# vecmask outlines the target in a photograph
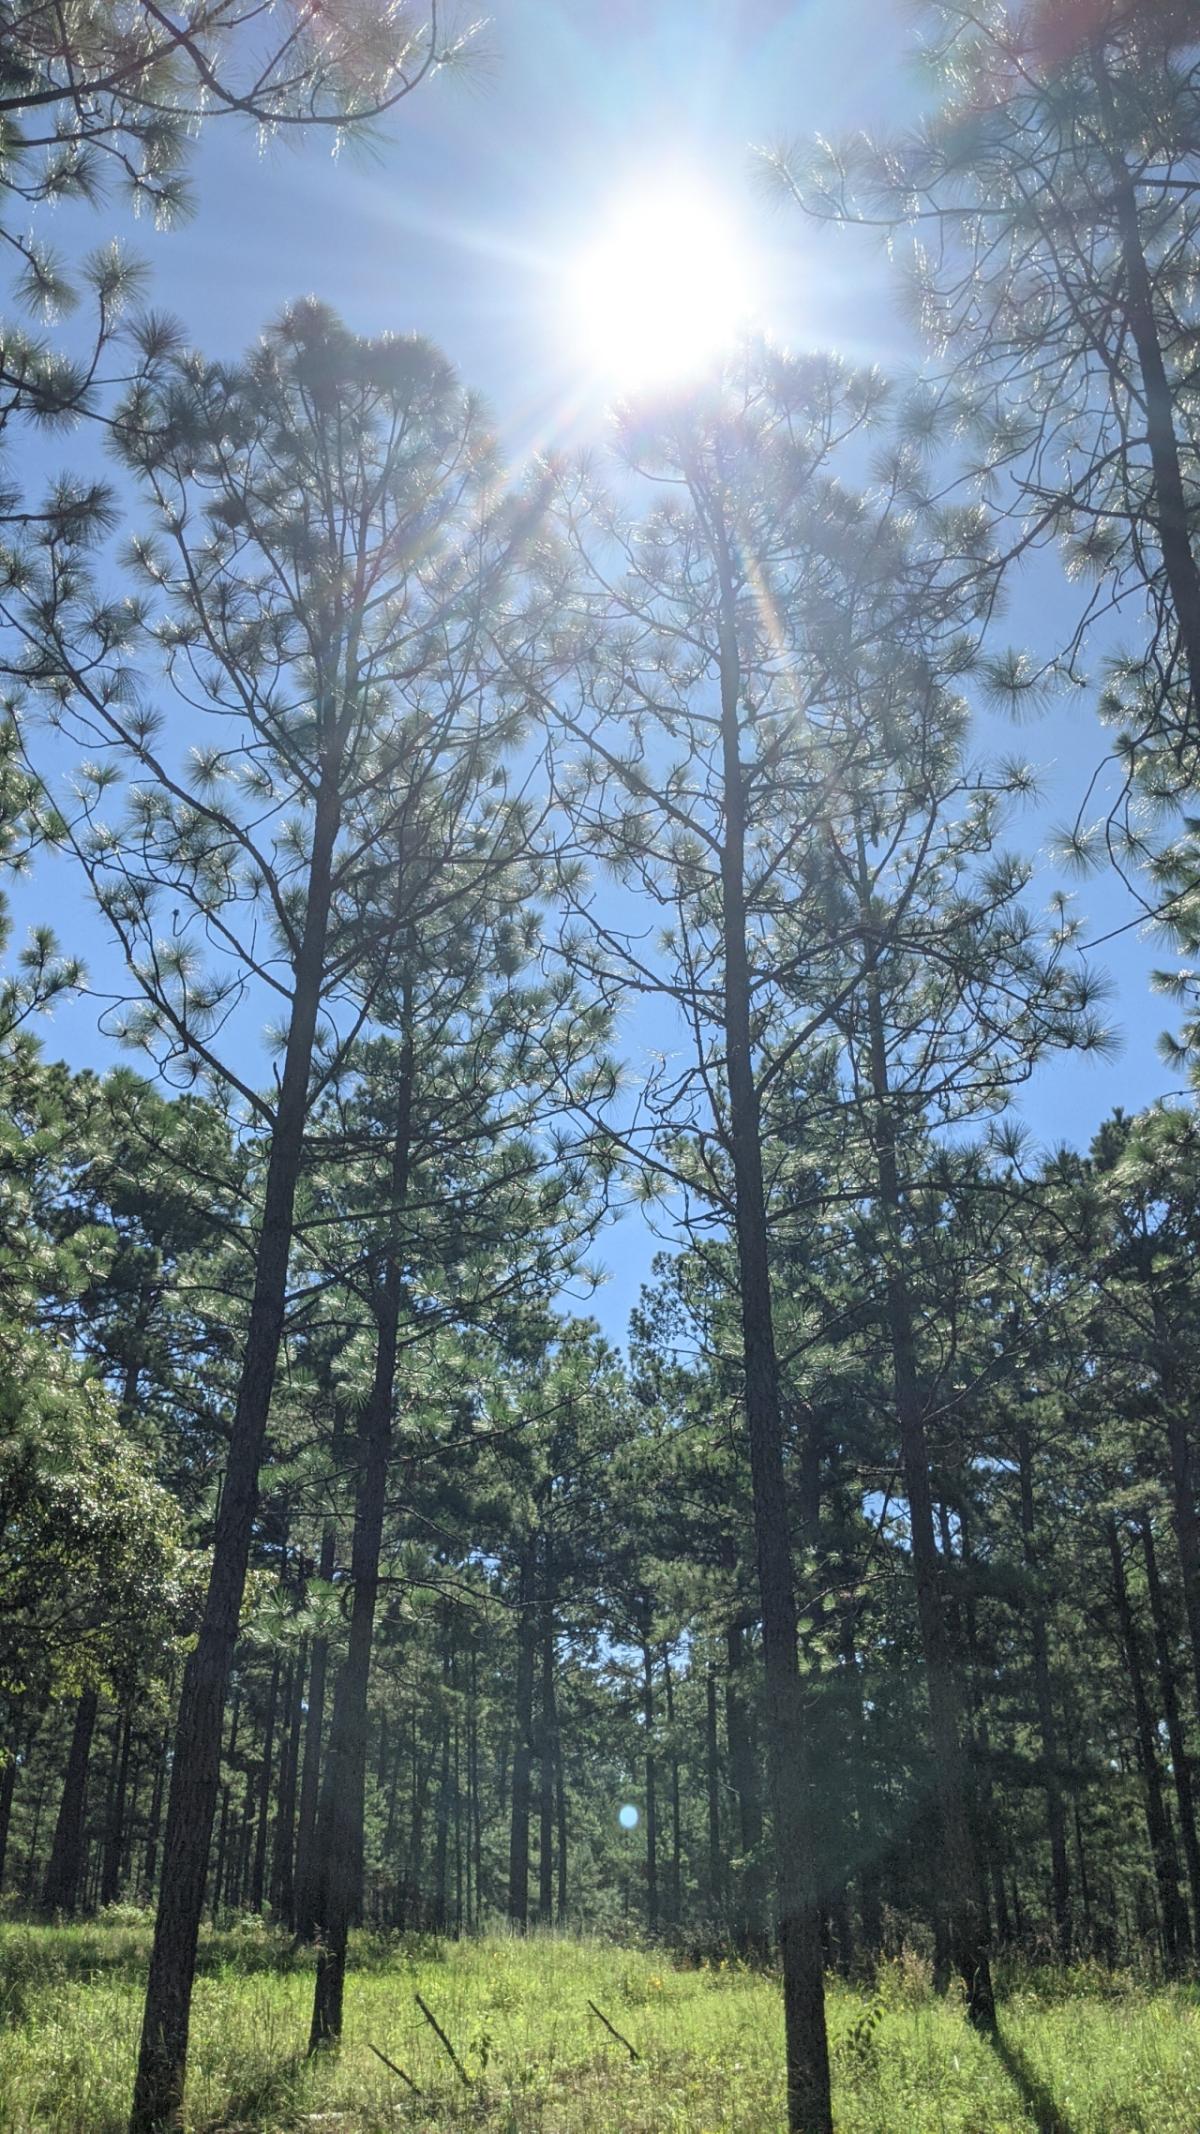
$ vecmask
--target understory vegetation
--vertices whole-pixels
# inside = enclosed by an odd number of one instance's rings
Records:
[[[348,2037],[337,2056],[304,2056],[312,1963],[251,1917],[201,1941],[185,2134],[385,2134],[392,2129],[464,2134],[763,2134],[779,2125],[784,2099],[775,1978],[735,1959],[677,1959],[659,1950],[554,1935],[492,1936],[453,1945],[424,1937],[362,1937],[355,1942],[347,1992]],[[996,2040],[979,2038],[958,2001],[933,1994],[927,1963],[909,1952],[880,1965],[872,1983],[836,1985],[829,2000],[835,2126],[849,2134],[1192,2134],[1200,2111],[1200,1991],[1082,1966],[1067,1970],[1016,1966],[1002,1975],[1004,2018]],[[147,1946],[146,1928],[117,1919],[69,1929],[5,1928],[0,1935],[0,2122],[9,2134],[119,2134],[125,2122]],[[460,2076],[415,2001],[419,1994],[442,2027],[463,2066]],[[419,2097],[370,2051],[373,2044],[418,2084]],[[593,2003],[628,2043],[613,2039],[588,2003]]]

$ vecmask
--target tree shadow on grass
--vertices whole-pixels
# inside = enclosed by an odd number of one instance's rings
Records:
[[[1031,2066],[1018,2045],[995,2030],[988,2042],[1034,2118],[1038,2134],[1076,2134],[1074,2123],[1058,2104],[1049,2088]]]
[[[215,2118],[202,2123],[197,2134],[229,2134],[229,2129],[265,2123],[270,2114],[296,2108],[298,2087],[308,2064],[306,2055],[296,2052],[276,2063],[254,2069],[240,2081],[234,2080],[228,2098]]]

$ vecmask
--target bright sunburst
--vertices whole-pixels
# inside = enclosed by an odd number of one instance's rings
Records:
[[[701,181],[675,176],[646,180],[619,199],[606,223],[578,257],[570,276],[572,329],[581,359],[606,386],[633,392],[685,382],[710,366],[748,324],[754,307],[754,279],[748,246],[729,207]]]

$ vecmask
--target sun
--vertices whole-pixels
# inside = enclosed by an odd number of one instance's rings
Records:
[[[569,274],[570,325],[578,359],[606,388],[633,393],[682,384],[708,370],[750,325],[756,303],[751,250],[731,208],[702,180],[675,175],[644,179],[615,202],[601,228],[579,254]]]

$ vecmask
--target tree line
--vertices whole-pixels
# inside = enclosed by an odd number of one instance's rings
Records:
[[[1123,784],[1115,811],[1069,830],[1066,857],[1119,867],[1184,954],[1195,939],[1194,344],[1195,28],[1158,0],[1095,15],[929,8],[946,100],[917,137],[772,162],[807,213],[917,232],[913,276],[935,348],[917,384],[749,341],[702,387],[619,414],[613,453],[503,476],[481,405],[419,336],[358,337],[315,299],[294,304],[237,363],[213,363],[140,302],[135,272],[111,252],[86,263],[96,345],[82,366],[28,335],[5,343],[5,425],[102,420],[118,473],[4,496],[4,862],[74,866],[121,969],[101,1024],[150,1064],[99,1078],[43,1062],[36,1015],[88,981],[46,928],[31,935],[4,990],[3,1860],[8,1889],[51,1912],[154,1899],[155,1931],[131,2129],[165,2128],[180,2105],[201,1923],[268,1912],[316,1947],[312,2049],[340,2036],[350,1927],[601,1921],[781,1955],[790,2127],[830,2126],[822,1976],[921,1934],[981,2029],[993,2027],[996,1948],[1187,1965],[1200,1927],[1192,1764],[1200,1691],[1200,1549],[1193,1472],[1194,1111],[1182,1101],[1110,1120],[1088,1152],[1033,1153],[1012,1121],[1012,1092],[1056,1052],[1108,1050],[1102,992],[1067,898],[1035,911],[1033,869],[1005,844],[1032,771],[978,753],[972,710],[1080,683],[1086,632],[1105,612],[1125,634],[1100,694]],[[12,195],[97,197],[106,163],[171,206],[200,107],[286,124],[370,117],[451,58],[431,26],[347,24],[345,52],[283,9],[255,62],[235,10],[173,32],[157,8],[54,27],[35,7],[5,25]],[[605,1218],[632,1198],[675,1227],[621,1359],[568,1306]],[[1055,543],[1083,591],[1048,667],[1001,643],[1002,595],[1025,553]],[[61,302],[57,263],[22,238],[21,295]],[[1191,1064],[1193,979],[1182,973],[1173,1060]],[[650,1026],[655,1061],[631,1079],[629,1012]]]

